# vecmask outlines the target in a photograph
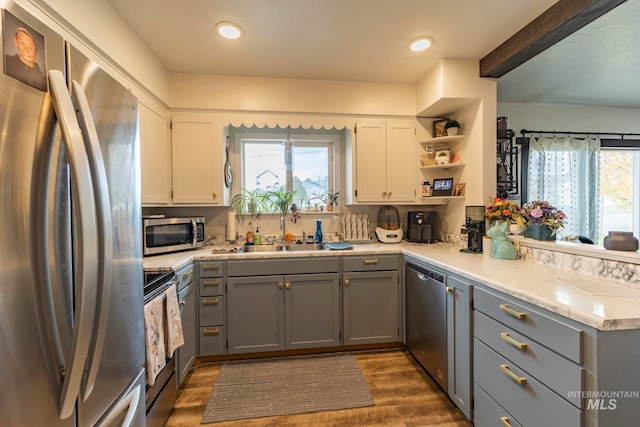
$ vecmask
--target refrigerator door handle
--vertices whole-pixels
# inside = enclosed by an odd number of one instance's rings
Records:
[[[111,426],[113,423],[122,413],[126,409],[126,414],[125,418],[122,422],[121,427],[130,427],[133,422],[139,405],[140,396],[142,392],[140,383],[129,391],[117,404],[109,413],[106,417],[97,424],[96,427],[102,427]]]
[[[49,73],[49,83],[54,109],[57,116],[66,150],[71,171],[71,189],[76,201],[73,210],[77,217],[75,230],[77,234],[77,256],[78,263],[74,277],[76,294],[73,324],[73,334],[69,358],[64,368],[59,405],[59,415],[62,420],[73,414],[84,372],[84,367],[91,340],[97,296],[96,287],[92,285],[98,270],[98,244],[95,232],[97,227],[95,199],[89,164],[81,133],[64,77],[61,71],[52,69]]]
[[[92,175],[92,181],[95,191],[95,201],[98,225],[99,254],[98,267],[98,292],[93,335],[93,339],[89,352],[87,364],[87,371],[82,386],[82,399],[86,401],[93,389],[99,368],[107,327],[112,288],[112,271],[113,249],[111,206],[109,196],[109,189],[105,165],[96,128],[85,92],[78,82],[73,81],[71,95],[82,132]]]

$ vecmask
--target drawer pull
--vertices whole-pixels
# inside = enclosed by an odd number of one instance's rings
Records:
[[[500,416],[500,421],[503,426],[506,427],[512,427],[512,425],[509,421],[508,417],[503,417],[505,416],[501,417]]]
[[[526,313],[522,313],[515,310],[509,307],[508,305],[504,304],[500,304],[499,308],[503,311],[516,318],[522,320],[526,318]]]
[[[219,286],[220,284],[220,280],[203,280],[202,283],[202,285],[206,287],[215,286]]]
[[[185,300],[181,300],[179,303],[179,307],[180,305],[181,307],[186,305],[186,301]]]
[[[216,299],[204,299],[202,302],[202,303],[204,306],[211,305],[218,305],[219,303],[219,298],[214,298]]]
[[[344,287],[349,286],[350,282],[350,280],[349,279],[345,279],[344,282],[344,286],[346,286]]]
[[[364,262],[365,265],[374,265],[378,263],[378,259],[365,259]]]
[[[204,265],[203,268],[205,271],[214,270],[216,271],[219,270],[220,266],[220,264],[212,264],[210,265]]]
[[[220,333],[220,329],[219,328],[215,328],[213,329],[203,329],[203,335],[207,336],[208,335],[217,335]]]
[[[283,283],[279,283],[278,286],[279,289],[283,289],[284,286]]]
[[[288,289],[292,288],[291,287],[291,284],[288,282],[285,283],[285,288]]]
[[[453,293],[453,289],[454,291],[453,287],[445,286],[446,293]]]
[[[183,275],[183,280],[188,283],[189,282],[190,282],[193,276],[193,270],[189,270],[188,272]]]
[[[523,377],[519,377],[513,372],[509,369],[508,365],[500,365],[500,369],[515,382],[521,385],[526,384],[527,380]]]
[[[500,334],[501,338],[510,344],[517,348],[521,350],[525,350],[527,348],[527,344],[525,343],[521,343],[516,340],[510,336],[507,332],[503,332]]]

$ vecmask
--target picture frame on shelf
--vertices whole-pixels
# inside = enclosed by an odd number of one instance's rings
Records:
[[[459,183],[457,184],[456,185],[453,194],[453,196],[460,197],[460,196],[464,196],[465,184],[466,183]]]
[[[433,138],[447,136],[447,132],[445,128],[445,126],[448,120],[446,119],[438,119],[433,121]]]

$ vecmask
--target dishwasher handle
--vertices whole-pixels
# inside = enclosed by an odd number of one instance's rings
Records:
[[[419,280],[425,282],[431,279],[439,283],[444,285],[446,280],[446,276],[440,273],[433,271],[425,269],[418,270],[414,267],[410,267],[416,271],[416,275]]]

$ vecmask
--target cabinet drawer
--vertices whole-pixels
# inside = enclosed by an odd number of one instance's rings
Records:
[[[392,270],[397,270],[399,267],[399,260],[397,255],[372,255],[369,256],[343,257],[343,271],[347,272],[354,271],[369,271]]]
[[[538,342],[577,363],[582,363],[583,334],[582,331],[552,318],[543,312],[528,308],[512,299],[497,295],[476,287],[474,294],[474,308],[492,318]]]
[[[200,296],[207,296],[224,295],[224,279],[220,277],[214,277],[212,278],[204,278],[199,280],[200,290]]]
[[[207,356],[225,354],[224,326],[212,326],[210,327],[200,327],[200,337],[199,341],[200,345],[200,349],[199,356]]]
[[[214,325],[222,325],[224,322],[224,298],[221,296],[217,296],[213,297],[200,297],[200,304],[199,317],[200,325],[205,325],[209,326]]]
[[[479,312],[475,311],[474,325],[475,329],[475,337],[546,385],[578,407],[582,408],[582,399],[577,397],[569,399],[567,392],[583,390],[583,368],[568,360],[531,339],[507,327]]]
[[[339,273],[339,258],[332,258],[318,257],[316,258],[288,259],[273,259],[245,260],[231,260],[227,262],[227,276],[256,276],[271,275],[294,274],[327,273]]]
[[[199,265],[199,278],[208,277],[220,277],[224,276],[224,262],[218,261],[201,261]]]
[[[178,291],[182,289],[190,283],[194,281],[194,271],[193,264],[189,264],[188,266],[182,268],[176,272],[177,280],[178,280],[177,285],[177,289]]]
[[[524,426],[553,426],[578,427],[582,426],[583,413],[561,396],[557,394],[526,372],[488,347],[476,338],[474,344],[474,380],[481,387],[501,406],[507,410]],[[523,384],[517,383],[508,373],[503,371],[503,367],[509,371],[513,376],[525,380]]]
[[[522,427],[522,425],[516,421],[512,415],[510,414],[496,402],[480,387],[476,384],[474,384],[474,396],[475,400],[474,411],[474,418],[473,420],[475,427],[492,427],[501,426],[505,427],[509,426],[514,427]]]

